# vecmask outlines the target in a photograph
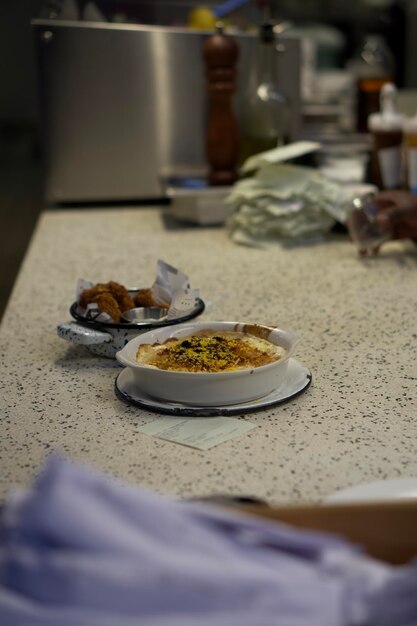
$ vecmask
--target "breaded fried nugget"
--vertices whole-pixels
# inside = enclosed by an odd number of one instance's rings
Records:
[[[134,297],[134,301],[137,307],[150,307],[155,305],[152,294],[151,289],[140,289]]]
[[[111,317],[114,322],[119,323],[121,318],[121,312],[119,306],[117,302],[110,292],[101,292],[94,296],[91,302],[96,303],[100,312],[105,312]]]
[[[129,309],[134,308],[135,304],[127,289],[122,285],[114,281],[110,281],[107,285],[109,291],[117,302],[122,312],[123,312]]]
[[[135,307],[134,302],[126,288],[122,285],[114,281],[111,281],[107,283],[99,283],[89,289],[84,290],[81,294],[79,302],[81,307],[86,308],[87,304],[93,301],[96,296],[100,294],[107,293],[111,294],[116,301],[119,307],[121,312]]]
[[[150,307],[169,308],[169,305],[161,304],[156,302],[153,297],[152,291],[149,287],[148,289],[140,289],[137,293],[134,299],[136,306],[141,307]]]
[[[79,303],[81,307],[86,308],[87,304],[91,302],[96,295],[103,293],[108,292],[107,285],[98,283],[94,287],[85,290],[81,293]]]

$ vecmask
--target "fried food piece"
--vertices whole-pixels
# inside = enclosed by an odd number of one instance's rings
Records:
[[[101,292],[94,296],[91,302],[97,304],[99,311],[107,313],[111,317],[114,322],[119,323],[121,319],[121,312],[118,304],[116,300],[111,293],[107,292]]]
[[[154,300],[151,288],[139,290],[133,299],[127,289],[122,285],[114,281],[110,281],[107,283],[98,283],[91,288],[83,291],[80,296],[79,304],[82,308],[86,308],[89,303],[96,303],[100,311],[108,313],[114,322],[120,322],[122,313],[137,306],[140,307],[157,307],[165,309],[169,308],[169,305],[159,304]]]
[[[156,302],[153,297],[151,289],[147,288],[148,289],[140,289],[135,296],[134,301],[137,307],[150,307],[169,308],[169,306],[164,304],[160,304]]]
[[[108,292],[107,285],[98,283],[94,287],[85,290],[81,293],[79,303],[82,308],[86,308],[87,304],[93,301],[93,299],[97,294]]]
[[[137,307],[148,307],[155,306],[152,294],[151,289],[140,289],[134,297],[134,301]]]
[[[122,313],[123,312],[136,306],[133,299],[130,295],[127,289],[122,285],[114,281],[110,281],[107,285],[109,291],[114,298],[117,302]]]
[[[86,308],[88,304],[95,301],[96,296],[103,294],[110,294],[115,301],[119,309],[119,314],[129,309],[134,308],[135,304],[127,289],[122,285],[114,281],[111,281],[107,283],[99,283],[89,289],[84,290],[81,294],[79,303],[82,308]]]

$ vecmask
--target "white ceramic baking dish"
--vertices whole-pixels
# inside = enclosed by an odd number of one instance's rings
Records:
[[[241,403],[265,396],[285,383],[288,362],[299,340],[298,336],[291,330],[240,322],[207,322],[191,322],[172,327],[159,328],[143,334],[129,341],[123,349],[116,353],[116,358],[122,365],[131,368],[135,382],[141,391],[151,396],[171,402],[178,402],[186,404],[211,406]],[[266,340],[285,349],[285,355],[278,360],[259,367],[232,371],[211,373],[207,372],[184,372],[159,369],[153,366],[137,363],[136,356],[140,344],[162,344],[170,338],[186,338],[203,330],[218,332],[225,331],[244,332]]]

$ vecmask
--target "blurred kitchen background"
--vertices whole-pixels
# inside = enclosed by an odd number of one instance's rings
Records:
[[[239,122],[251,76],[260,25],[266,14],[274,22],[277,54],[277,80],[291,112],[286,140],[312,139],[330,143],[338,141],[366,146],[367,137],[357,123],[355,62],[368,38],[377,36],[378,44],[388,50],[393,64],[389,71],[399,90],[399,108],[408,115],[415,114],[417,86],[417,0],[281,0],[266,2],[184,2],[149,0],[1,0],[0,5],[0,212],[1,224],[0,317],[4,309],[39,213],[46,206],[69,211],[73,206],[157,202],[166,197],[166,186],[174,180],[204,177],[206,168],[204,123],[206,100],[204,69],[200,49],[220,14],[227,33],[235,37],[240,49],[235,106]]]

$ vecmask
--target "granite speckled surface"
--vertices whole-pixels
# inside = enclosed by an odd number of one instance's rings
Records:
[[[232,244],[223,228],[203,228],[174,225],[156,208],[148,209],[86,210],[43,213],[22,267],[1,326],[1,496],[14,484],[25,484],[36,473],[50,450],[59,450],[131,482],[144,484],[161,492],[188,497],[217,493],[255,495],[274,503],[316,502],[338,489],[362,482],[417,475],[417,248],[411,243],[388,243],[380,257],[361,261],[345,235],[311,247],[250,249]],[[95,281],[116,280],[130,286],[149,286],[154,278],[158,256],[183,270],[214,306],[204,319],[252,321],[291,327],[303,337],[295,356],[313,371],[313,383],[307,392],[286,404],[242,417],[259,426],[245,435],[204,452],[138,434],[134,426],[155,419],[156,415],[122,403],[114,395],[114,381],[121,367],[114,361],[92,355],[82,346],[71,345],[57,336],[56,325],[70,319],[69,312],[78,276]]]

